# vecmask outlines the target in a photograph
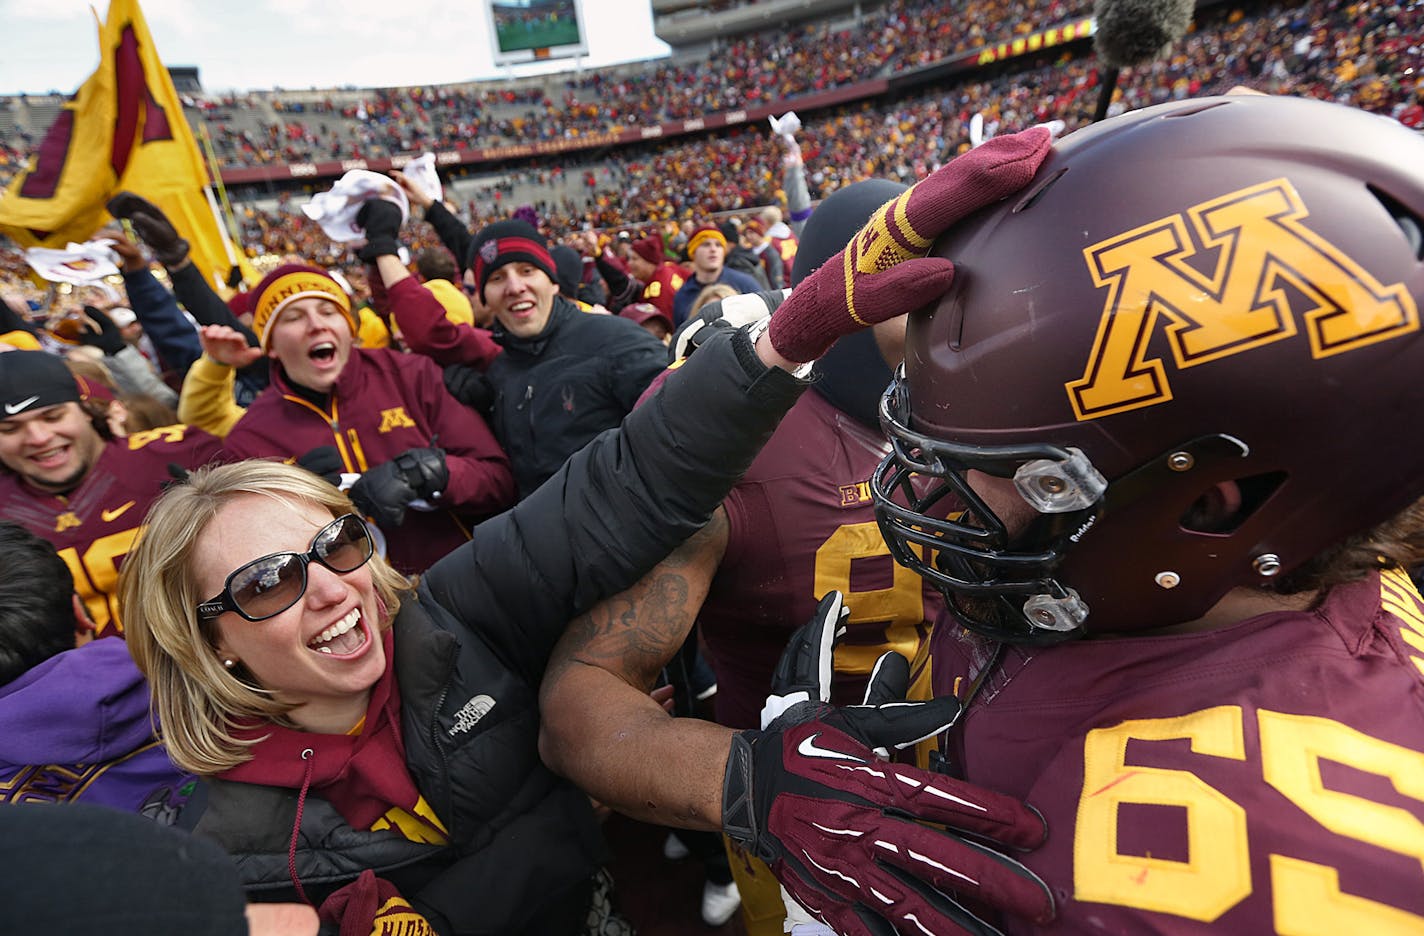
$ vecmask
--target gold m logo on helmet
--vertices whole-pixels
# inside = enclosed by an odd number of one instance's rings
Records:
[[[1416,302],[1402,284],[1383,285],[1348,255],[1302,224],[1309,212],[1289,180],[1281,178],[1236,191],[1088,247],[1083,252],[1095,285],[1109,290],[1084,378],[1064,385],[1078,420],[1082,421],[1162,403],[1173,398],[1163,361],[1146,355],[1159,315],[1170,321],[1163,331],[1179,370],[1294,337],[1303,326],[1314,358],[1324,358],[1419,330]],[[1214,268],[1209,275],[1186,263],[1200,250],[1217,252]],[[1299,325],[1291,307],[1291,293],[1306,300]]]

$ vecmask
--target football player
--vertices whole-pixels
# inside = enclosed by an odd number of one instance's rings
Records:
[[[867,480],[889,449],[876,419],[879,398],[903,352],[904,315],[841,338],[815,365],[812,387],[789,412],[722,507],[727,522],[709,527],[710,546],[718,551],[718,570],[698,615],[698,624],[716,680],[715,717],[719,724],[738,729],[757,728],[776,665],[796,625],[812,616],[822,595],[840,590],[849,611],[846,633],[835,656],[831,699],[840,704],[859,703],[877,658],[890,649],[912,661],[910,699],[930,697],[929,624],[944,607],[934,586],[894,562],[875,522]],[[798,284],[844,246],[875,210],[907,190],[903,184],[878,179],[859,182],[826,197],[807,222],[801,242]],[[730,866],[742,898],[744,922],[750,936],[780,936],[784,914],[779,885],[762,862],[733,847]],[[723,300],[723,309],[752,306],[754,296]],[[709,885],[721,869],[709,861]]]
[[[946,751],[961,779],[1026,801],[1046,817],[1048,842],[1023,859],[1056,893],[1059,932],[1424,933],[1424,604],[1406,574],[1424,550],[1424,445],[1416,426],[1424,401],[1419,302],[1424,290],[1424,139],[1389,119],[1329,103],[1274,97],[1220,97],[1167,103],[1103,122],[1059,141],[1025,191],[957,225],[935,247],[957,270],[937,304],[911,315],[904,368],[883,402],[894,451],[872,481],[883,528],[899,559],[942,588],[952,615],[932,635],[936,693],[957,695],[966,708]],[[965,506],[956,520],[941,520],[943,499]]]

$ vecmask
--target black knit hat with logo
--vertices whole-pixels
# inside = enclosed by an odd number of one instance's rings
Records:
[[[515,262],[529,263],[545,272],[553,282],[557,282],[556,265],[550,253],[545,240],[533,226],[524,221],[506,220],[487,225],[471,241],[467,267],[473,272],[483,301],[485,286],[490,275],[501,266]]]
[[[80,401],[80,392],[74,377],[61,358],[46,352],[21,350],[0,353],[0,420],[54,405]]]

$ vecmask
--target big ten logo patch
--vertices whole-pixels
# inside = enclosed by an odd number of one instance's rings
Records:
[[[1235,191],[1087,247],[1083,253],[1096,287],[1108,290],[1094,345],[1082,378],[1064,385],[1078,420],[1088,420],[1162,403],[1173,399],[1167,369],[1160,359],[1148,357],[1147,345],[1159,321],[1165,320],[1164,334],[1179,370],[1250,351],[1306,331],[1312,357],[1317,360],[1418,331],[1417,305],[1402,283],[1382,284],[1352,257],[1305,225],[1308,209],[1289,179],[1280,178]]]
[[[871,501],[870,486],[868,481],[858,483],[839,485],[838,490],[840,497],[839,506],[843,508],[855,507]]]

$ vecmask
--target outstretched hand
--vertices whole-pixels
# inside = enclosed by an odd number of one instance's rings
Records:
[[[406,193],[410,203],[424,210],[428,208],[434,203],[434,199],[419,186],[410,179],[401,170],[392,170],[389,175]]]
[[[239,369],[248,366],[263,356],[262,348],[249,346],[246,335],[226,325],[206,325],[199,328],[199,338],[204,354],[215,362]]]
[[[148,268],[148,262],[138,245],[120,233],[114,232],[106,232],[103,237],[110,242],[112,251],[119,257],[121,269],[125,272],[137,272]]]
[[[87,304],[84,308],[84,317],[78,333],[78,339],[81,344],[98,348],[107,356],[115,355],[124,349],[126,345],[119,328],[103,309]]]
[[[948,289],[955,273],[951,261],[927,256],[935,239],[964,217],[1028,186],[1052,146],[1052,133],[1046,128],[1036,127],[1019,133],[998,137],[958,157],[879,209],[847,245],[797,286],[793,294],[772,319],[768,335],[776,351],[793,362],[813,361],[825,353],[838,337],[912,311]]]
[[[153,203],[132,192],[123,191],[112,197],[106,205],[107,210],[116,218],[128,220],[137,234],[152,250],[156,259],[166,268],[179,268],[188,258],[190,245],[178,232],[166,215]]]

